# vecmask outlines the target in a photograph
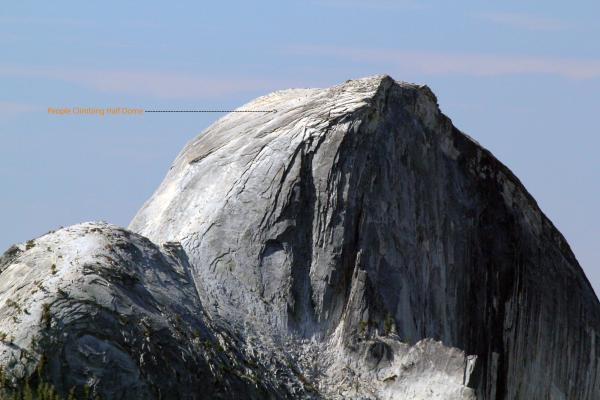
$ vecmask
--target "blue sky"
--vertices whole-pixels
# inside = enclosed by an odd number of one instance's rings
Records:
[[[320,87],[375,73],[387,73],[399,80],[428,84],[437,95],[442,109],[458,127],[483,144],[515,172],[568,240],[595,288],[600,293],[600,210],[600,164],[598,160],[600,100],[600,4],[596,1],[565,2],[491,1],[309,0],[301,1],[159,2],[38,2],[28,1],[5,3],[0,10],[0,220],[0,248],[62,226],[98,218],[124,226],[161,181],[171,161],[185,143],[218,118],[218,114],[149,114],[134,117],[48,116],[47,107],[71,106],[165,108],[234,108],[259,95],[287,87]]]

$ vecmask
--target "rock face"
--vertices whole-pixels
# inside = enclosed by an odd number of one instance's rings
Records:
[[[599,347],[600,304],[565,240],[540,210],[516,177],[487,151],[461,132],[439,111],[434,94],[426,87],[397,82],[386,76],[374,76],[326,89],[298,89],[276,92],[248,103],[243,109],[274,109],[278,112],[264,115],[235,113],[223,117],[185,147],[156,192],[133,219],[128,230],[94,222],[64,229],[10,249],[0,260],[0,321],[7,336],[0,345],[0,362],[12,386],[33,375],[50,382],[59,393],[87,388],[103,398],[502,399],[600,399]]]
[[[4,369],[5,386],[18,385],[31,376],[33,386],[41,380],[52,383],[55,391],[63,394],[75,388],[77,395],[83,396],[85,386],[89,386],[90,396],[97,395],[104,399],[192,398],[227,398],[226,391],[248,392],[252,398],[256,385],[249,385],[234,375],[228,374],[222,387],[205,384],[222,378],[223,371],[212,373],[211,368],[234,368],[237,362],[248,362],[242,357],[230,362],[221,346],[230,346],[228,338],[218,334],[206,317],[198,298],[189,267],[179,245],[167,244],[161,249],[144,237],[105,223],[84,223],[54,232],[10,249],[0,262],[0,317],[1,325],[0,364]]]

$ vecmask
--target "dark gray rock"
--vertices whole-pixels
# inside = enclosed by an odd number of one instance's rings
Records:
[[[98,259],[98,245],[78,226],[47,236],[65,249],[70,260],[85,258],[96,280],[80,267],[65,268],[71,274],[54,284],[87,300],[82,317],[76,302],[62,302],[46,336],[54,345],[33,351],[19,322],[10,322],[10,306],[0,306],[0,319],[22,348],[39,355],[51,349],[46,375],[61,392],[86,382],[105,398],[120,398],[116,394],[131,387],[128,397],[216,398],[439,399],[600,399],[597,336],[600,325],[600,304],[566,242],[515,176],[487,151],[457,129],[438,109],[436,98],[427,87],[397,82],[386,76],[374,76],[326,89],[299,89],[276,92],[250,102],[243,109],[275,109],[279,112],[265,115],[233,113],[222,118],[189,143],[175,161],[158,190],[137,214],[129,227],[136,235],[115,227],[95,226],[103,242],[123,242],[123,249],[104,249]],[[35,311],[48,299],[23,295],[38,277],[24,275],[30,269],[47,271],[53,258],[22,245],[0,258],[0,304],[11,296],[27,297],[23,304]],[[15,376],[32,374],[36,363],[11,364],[18,351],[0,343],[0,361]],[[146,318],[161,343],[142,346],[144,333],[138,322]],[[124,336],[117,323],[119,314],[135,316],[134,328]],[[44,332],[38,312],[28,324]]]

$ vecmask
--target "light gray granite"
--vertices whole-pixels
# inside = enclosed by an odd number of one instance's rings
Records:
[[[15,384],[35,370],[45,355],[44,375],[61,392],[86,384],[103,398],[386,399],[600,399],[597,336],[600,326],[600,305],[568,245],[515,176],[486,150],[455,128],[439,110],[435,96],[427,87],[395,81],[387,76],[372,76],[325,89],[294,89],[275,92],[244,105],[241,109],[277,109],[276,114],[232,113],[217,121],[182,150],[155,193],[138,212],[127,230],[103,223],[88,223],[62,229],[10,250],[0,260],[0,329],[12,337],[0,344],[0,362]],[[43,318],[43,304],[50,304],[50,323]]]

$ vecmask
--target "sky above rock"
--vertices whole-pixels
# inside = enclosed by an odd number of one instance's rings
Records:
[[[600,30],[597,20],[600,4],[591,0],[576,3],[518,1],[493,2],[308,0],[292,2],[259,1],[251,2],[126,2],[106,1],[93,4],[78,2],[14,2],[3,6],[0,15],[0,176],[2,191],[0,198],[0,248],[34,237],[61,226],[89,220],[105,220],[124,226],[159,184],[178,151],[220,115],[216,114],[49,115],[47,107],[122,107],[152,109],[233,109],[257,96],[288,87],[323,87],[371,74],[386,73],[398,80],[428,84],[437,95],[442,109],[458,127],[490,150],[520,178],[545,212],[566,237],[595,288],[600,293],[600,256],[597,249],[600,237],[600,165],[597,154],[600,143],[597,118],[600,110]]]

